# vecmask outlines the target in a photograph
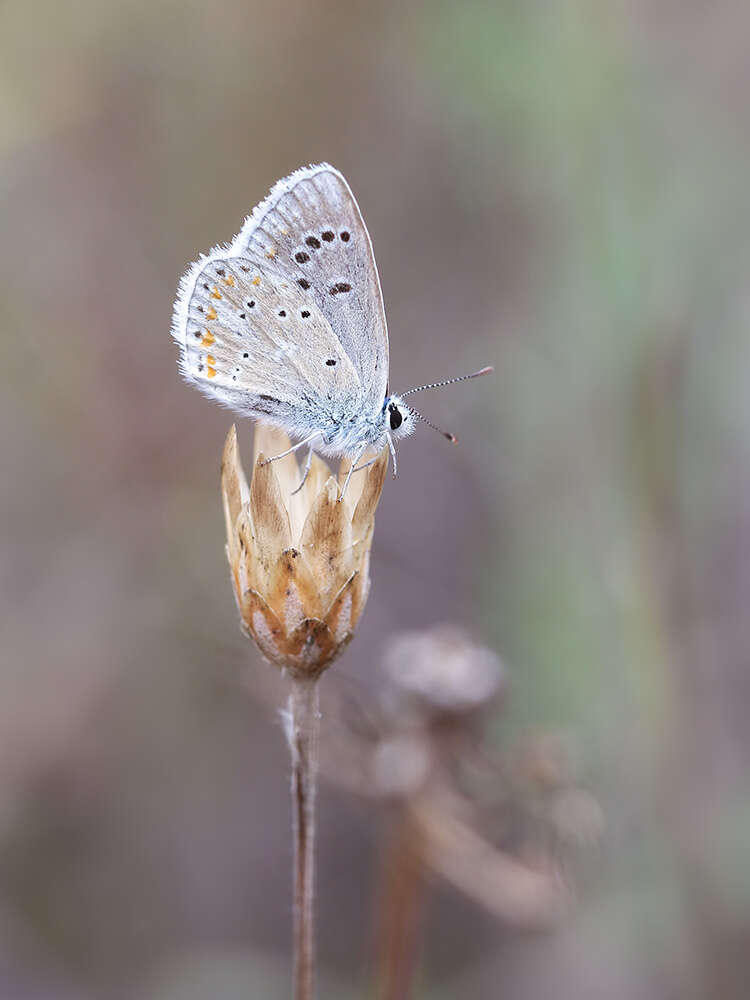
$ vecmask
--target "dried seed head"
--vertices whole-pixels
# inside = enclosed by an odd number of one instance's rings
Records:
[[[461,714],[480,708],[490,701],[501,691],[504,681],[504,670],[500,658],[491,650],[475,642],[466,631],[459,627],[450,625],[441,625],[428,629],[401,633],[389,641],[384,658],[384,669],[390,683],[391,697],[398,700],[402,709],[409,706],[414,710],[428,715]]]
[[[300,492],[294,492],[303,476],[293,455],[264,465],[264,456],[273,457],[290,447],[287,436],[261,423],[256,427],[253,475],[249,486],[239,458],[235,426],[231,428],[225,444],[221,477],[227,536],[227,554],[243,630],[252,637],[266,658],[296,676],[315,677],[323,671],[351,640],[366,600],[369,587],[369,556],[374,524],[374,515],[384,482],[387,465],[386,450],[366,470],[353,476],[344,499],[338,502],[339,486],[324,463],[315,455],[306,481]]]

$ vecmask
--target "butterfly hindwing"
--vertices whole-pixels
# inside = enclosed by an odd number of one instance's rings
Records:
[[[300,435],[345,421],[362,407],[363,394],[355,368],[324,315],[306,292],[282,273],[271,258],[256,259],[254,254],[239,256],[220,256],[217,250],[193,268],[184,279],[176,312],[175,335],[183,345],[181,363],[183,373],[207,394],[238,411],[278,421]]]

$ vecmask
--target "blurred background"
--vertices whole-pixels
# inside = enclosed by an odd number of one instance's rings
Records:
[[[373,238],[389,319],[393,390],[495,364],[494,377],[422,396],[422,411],[459,435],[459,449],[423,429],[400,447],[399,480],[387,483],[376,524],[370,601],[355,641],[324,682],[374,686],[385,640],[396,630],[455,620],[504,657],[509,695],[487,722],[486,739],[496,752],[538,731],[554,731],[573,746],[580,779],[601,804],[607,832],[582,863],[574,912],[552,933],[514,931],[450,889],[436,885],[429,897],[418,995],[429,1000],[604,996],[624,1000],[745,996],[750,941],[750,617],[749,200],[750,11],[741,3],[656,0],[514,2],[188,2],[7,0],[0,8],[0,345],[3,553],[0,571],[0,996],[5,1000],[195,1000],[288,995],[290,922],[288,757],[276,710],[285,690],[239,632],[226,564],[218,477],[221,448],[232,417],[180,382],[168,329],[178,277],[197,253],[231,237],[278,176],[326,158],[349,178]],[[383,821],[380,809],[325,785],[320,798],[320,963],[324,997],[364,997],[370,972]],[[250,456],[251,424],[239,425],[242,451]]]

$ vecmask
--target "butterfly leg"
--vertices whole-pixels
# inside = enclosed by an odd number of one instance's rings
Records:
[[[366,450],[368,446],[364,445],[356,455],[351,464],[342,489],[338,498],[338,502],[342,501],[346,492],[349,482],[357,464]]]
[[[378,459],[379,455],[377,455],[362,465],[360,465],[353,469],[353,472],[361,471],[367,468],[373,464]]]
[[[397,458],[395,449],[391,435],[387,433],[387,439],[393,464],[393,479],[397,478]]]
[[[310,444],[307,455],[304,469],[302,479],[298,487],[293,491],[291,495],[295,495],[303,488],[310,471],[313,453],[313,448]]]
[[[320,435],[317,431],[307,438],[294,445],[285,451],[279,454],[266,459],[260,464],[265,465],[285,457],[290,454],[295,452],[299,449],[313,441]]]

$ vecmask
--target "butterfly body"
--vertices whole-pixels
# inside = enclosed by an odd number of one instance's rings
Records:
[[[339,420],[334,418],[326,429],[321,432],[321,445],[315,448],[322,453],[333,457],[356,454],[365,443],[368,448],[378,451],[385,447],[390,437],[396,439],[411,433],[414,429],[414,421],[410,410],[395,396],[386,396],[380,409],[375,415],[365,412],[357,413]],[[394,418],[394,411],[399,414],[398,423]]]

